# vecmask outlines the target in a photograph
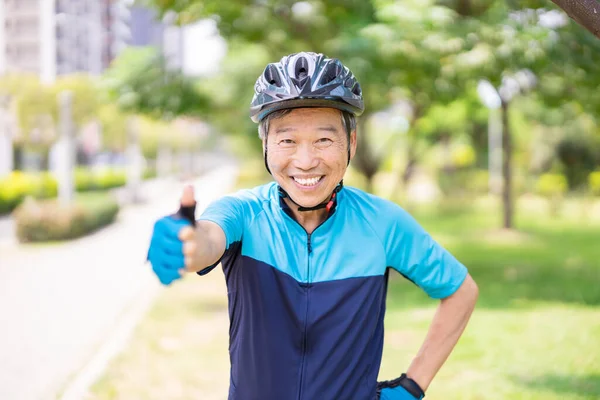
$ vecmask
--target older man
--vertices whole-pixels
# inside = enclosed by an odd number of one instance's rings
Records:
[[[396,204],[353,188],[343,186],[343,177],[357,147],[356,118],[364,109],[361,89],[353,74],[338,60],[313,53],[296,53],[266,67],[256,83],[250,117],[258,123],[266,166],[275,182],[222,198],[209,206],[197,221],[188,222],[182,215],[193,215],[193,207],[183,207],[178,214],[163,218],[156,223],[149,252],[149,260],[162,283],[169,284],[187,270],[204,275],[221,262],[226,279],[229,299],[231,372],[229,400],[407,400],[420,399],[462,334],[475,305],[479,290],[464,266],[432,239],[409,214]],[[377,382],[383,348],[385,303],[390,271],[396,271],[413,282],[433,298],[441,300],[424,343],[405,373],[393,381]]]

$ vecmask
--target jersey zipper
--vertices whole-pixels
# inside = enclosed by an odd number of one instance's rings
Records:
[[[303,338],[302,351],[302,358],[300,375],[298,396],[298,400],[302,400],[302,391],[304,376],[305,359],[307,346],[307,334],[308,312],[309,304],[310,266],[310,256],[312,252],[311,234],[307,233],[307,248],[308,252],[307,263],[307,276],[306,299],[306,304],[304,326]]]
[[[306,291],[306,305],[304,322],[304,326],[302,346],[302,356],[300,370],[300,375],[297,400],[302,400],[302,389],[304,378],[304,370],[307,347],[307,331],[308,321],[309,299],[310,271],[310,258],[313,248],[311,238],[313,233],[331,217],[331,214],[315,228],[312,233],[308,233],[296,220],[286,213],[284,211],[284,214],[303,229],[307,235],[307,250],[308,254],[307,259],[307,268]]]

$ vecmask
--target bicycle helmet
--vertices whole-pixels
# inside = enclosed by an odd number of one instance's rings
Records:
[[[250,118],[257,123],[276,110],[306,107],[329,107],[349,112],[357,116],[361,115],[364,110],[364,103],[360,85],[350,70],[337,59],[329,58],[322,54],[310,52],[300,52],[283,57],[278,63],[272,63],[267,65],[264,71],[258,78],[255,85],[255,92],[250,109]]]

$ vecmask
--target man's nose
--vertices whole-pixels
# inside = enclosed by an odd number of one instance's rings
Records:
[[[319,163],[319,158],[317,153],[311,145],[304,144],[299,146],[298,147],[295,156],[295,167],[304,170],[309,170],[317,167]]]

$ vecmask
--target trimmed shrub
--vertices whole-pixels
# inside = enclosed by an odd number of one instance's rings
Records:
[[[74,178],[75,190],[79,192],[83,192],[92,190],[96,189],[96,185],[94,176],[93,172],[89,169],[85,168],[76,168],[74,174]]]
[[[19,171],[12,171],[10,174],[0,179],[0,214],[6,213],[12,211],[25,197],[29,196],[37,198],[50,198],[57,196],[58,185],[56,180],[51,174],[46,172],[42,173],[31,173]]]
[[[126,174],[124,170],[105,169],[99,171],[94,174],[95,180],[95,187],[100,190],[104,190],[124,186],[126,183]]]
[[[104,226],[111,224],[115,219],[119,210],[118,204],[111,194],[104,194],[82,195],[78,196],[72,205],[64,206],[54,199],[50,200],[39,200],[29,197],[15,209],[13,213],[16,229],[16,235],[20,242],[35,242],[56,241],[72,239],[88,234]]]

